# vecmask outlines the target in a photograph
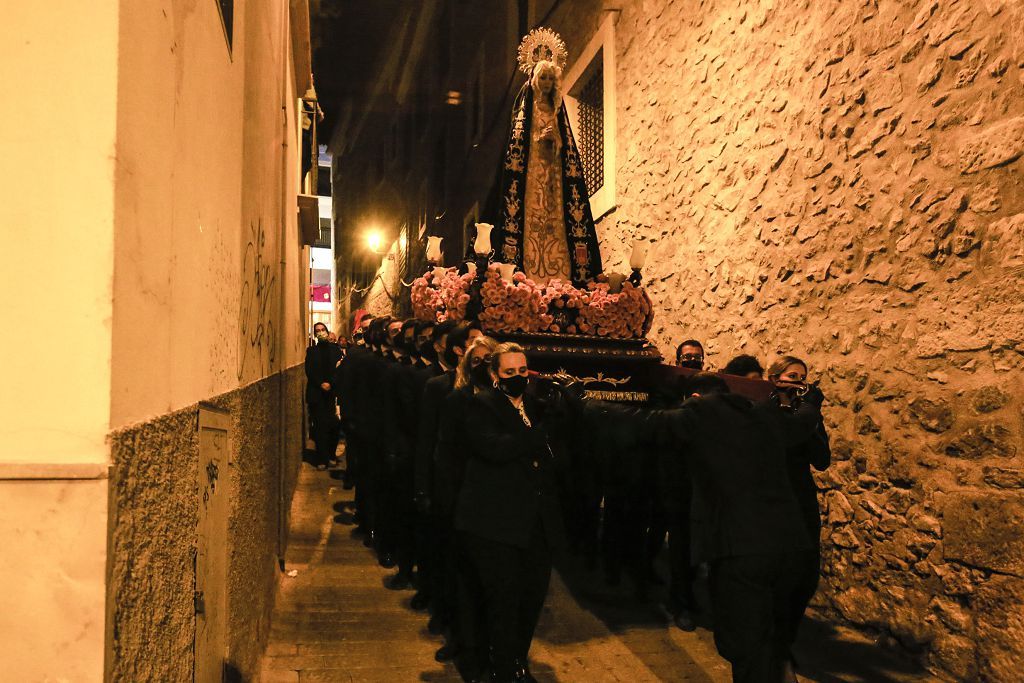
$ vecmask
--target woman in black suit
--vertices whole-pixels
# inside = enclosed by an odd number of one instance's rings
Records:
[[[464,442],[468,457],[466,469],[456,508],[455,527],[481,582],[494,681],[534,681],[528,669],[528,651],[545,601],[551,572],[553,550],[563,545],[564,532],[556,486],[553,453],[548,443],[547,422],[549,412],[541,401],[525,393],[529,381],[527,362],[523,349],[515,344],[500,344],[493,355],[489,369],[493,388],[477,392],[466,402]]]
[[[808,557],[813,566],[808,568],[790,606],[790,616],[794,637],[808,605],[816,592],[820,576],[820,537],[821,523],[817,487],[811,472],[811,467],[821,472],[829,467],[831,458],[829,438],[823,423],[819,418],[812,434],[803,442],[787,449],[786,456],[789,481],[796,496],[812,547],[813,553]],[[782,411],[793,411],[799,406],[808,388],[807,379],[808,369],[805,362],[793,356],[782,356],[771,365],[767,372],[769,380],[775,387],[768,401]],[[795,664],[791,653],[789,661],[785,662],[784,681],[796,681]],[[791,651],[793,643],[789,644]]]

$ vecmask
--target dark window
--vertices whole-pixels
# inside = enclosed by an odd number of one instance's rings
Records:
[[[233,36],[233,10],[234,0],[217,0],[222,20],[222,24],[229,50],[229,52],[232,48]]]
[[[331,166],[318,165],[317,184],[317,194],[321,196],[331,196]]]

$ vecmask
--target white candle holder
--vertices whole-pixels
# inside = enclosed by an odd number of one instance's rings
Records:
[[[476,236],[474,242],[474,252],[479,256],[489,255],[492,249],[490,237],[493,226],[485,223],[476,223]]]

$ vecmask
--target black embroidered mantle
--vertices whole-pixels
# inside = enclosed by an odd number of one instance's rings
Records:
[[[503,161],[501,176],[500,217],[495,229],[496,236],[495,259],[507,263],[515,263],[519,270],[523,270],[523,238],[526,188],[533,106],[533,90],[528,82],[521,88],[513,106],[510,134]],[[580,287],[603,271],[595,227],[584,178],[581,160],[570,126],[565,106],[561,104],[557,118],[561,141],[563,213],[573,284]]]

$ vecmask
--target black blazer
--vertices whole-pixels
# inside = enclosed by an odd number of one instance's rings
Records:
[[[347,433],[363,434],[366,428],[365,424],[366,404],[364,396],[364,389],[367,385],[365,380],[369,366],[376,358],[368,348],[356,345],[352,347],[334,373],[333,389],[341,410],[342,419]]]
[[[517,410],[505,395],[493,390],[484,390],[466,398],[464,440],[468,457],[455,515],[455,528],[495,541],[524,548],[528,547],[533,530],[539,522],[551,547],[560,547],[564,542],[564,530],[556,485],[554,457],[548,443],[545,405],[530,395],[524,397],[525,410],[533,426],[526,426]]]
[[[831,453],[829,436],[823,422],[819,419],[811,435],[798,445],[789,447],[786,452],[788,475],[812,543],[816,547],[820,545],[820,535],[821,523],[817,484],[814,480],[810,468],[820,471],[827,469],[831,463]]]
[[[433,487],[435,456],[445,398],[454,390],[455,370],[453,369],[428,379],[425,384],[420,402],[415,461],[415,491],[419,494],[433,495]]]
[[[740,395],[726,394],[690,399],[677,409],[651,411],[647,421],[651,437],[662,444],[673,446],[687,463],[693,483],[693,552],[695,561],[710,561],[718,558],[810,548],[811,544],[788,473],[787,449],[806,441],[820,419],[819,407],[806,401],[795,413],[787,414],[764,404],[755,405]]]
[[[337,362],[341,359],[341,350],[337,345],[326,341],[318,341],[316,344],[307,348],[304,364],[307,381],[306,393],[307,401],[310,405],[317,405],[328,402],[333,403],[334,397],[333,388],[334,376]],[[321,387],[322,382],[332,384],[332,390],[324,391]]]

